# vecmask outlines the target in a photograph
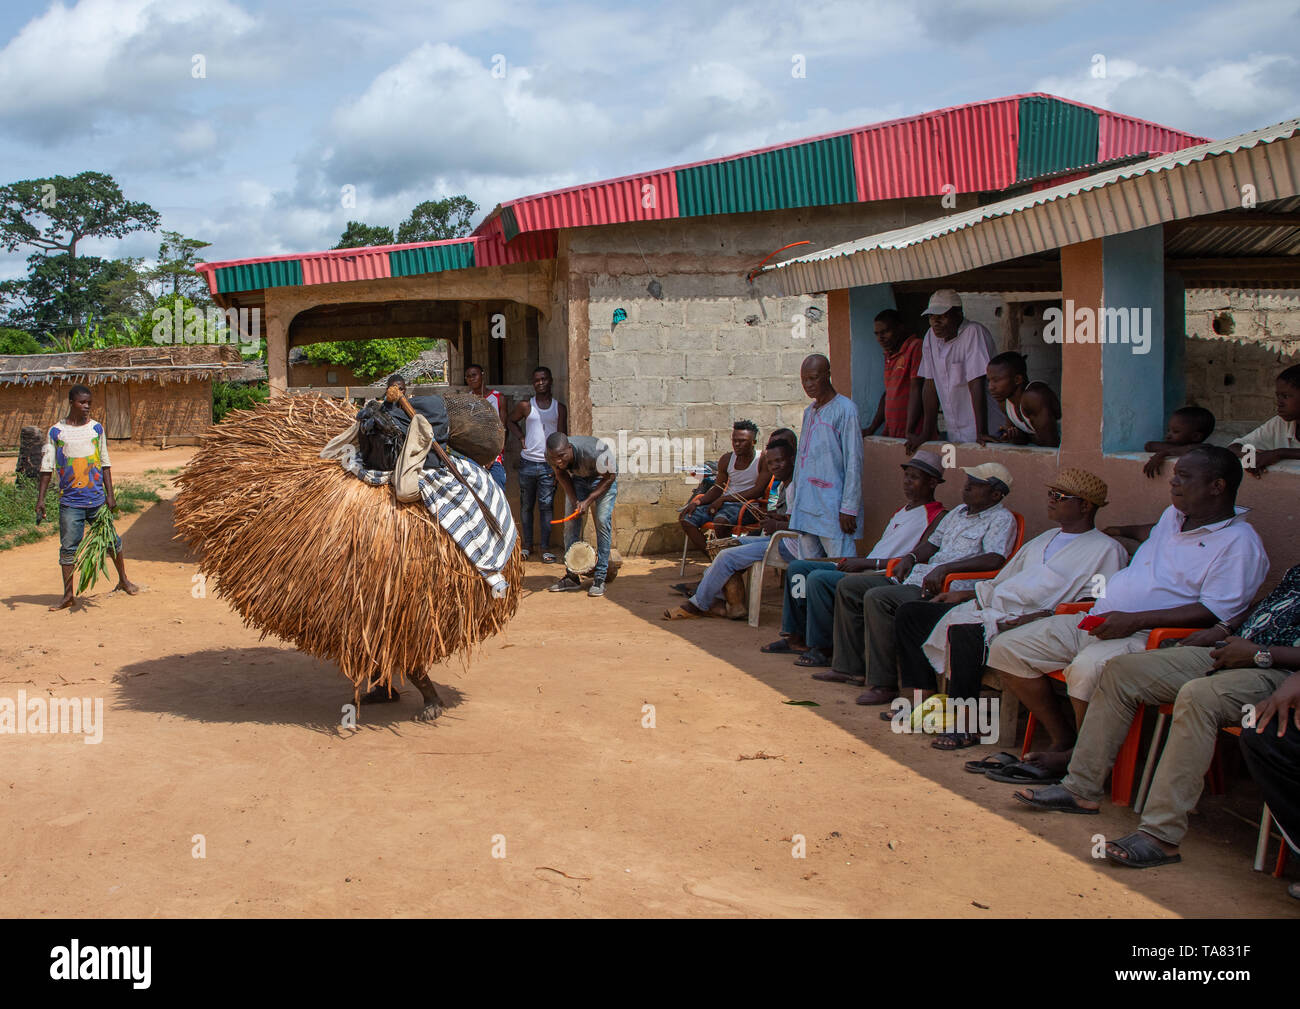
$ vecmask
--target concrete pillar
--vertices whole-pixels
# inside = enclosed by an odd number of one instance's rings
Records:
[[[1063,343],[1062,348],[1061,400],[1063,417],[1060,467],[1081,466],[1086,468],[1096,460],[1101,448],[1103,398],[1100,346],[1095,343]],[[1103,252],[1101,239],[1062,247],[1061,254],[1062,306],[1091,307],[1095,313],[1102,305],[1103,283]]]
[[[1103,239],[1103,302],[1105,313],[1097,315],[1096,338],[1100,344],[1104,383],[1102,452],[1141,451],[1145,441],[1160,438],[1165,429],[1165,291],[1163,227],[1159,225]],[[1127,338],[1123,343],[1116,340],[1121,334]]]
[[[568,425],[570,434],[591,434],[593,421],[590,386],[589,339],[590,322],[589,283],[586,275],[569,275],[567,310],[569,335],[567,351],[568,405]]]
[[[265,294],[264,322],[266,329],[267,351],[267,368],[269,391],[271,397],[288,394],[288,330],[292,315],[279,305],[274,295],[269,291]]]

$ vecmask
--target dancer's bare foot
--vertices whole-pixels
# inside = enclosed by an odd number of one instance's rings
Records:
[[[71,607],[75,601],[75,596],[71,593],[66,593],[62,598],[58,604],[48,607],[49,611],[54,612]]]

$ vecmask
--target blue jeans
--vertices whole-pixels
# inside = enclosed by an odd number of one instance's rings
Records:
[[[739,518],[742,502],[735,501],[725,503],[719,507],[716,515],[709,515],[709,505],[700,505],[684,517],[686,522],[698,528],[709,522],[725,526],[734,526]],[[747,516],[752,517],[752,512],[747,512]]]
[[[59,559],[60,565],[71,565],[75,563],[75,555],[84,535],[85,524],[91,521],[101,506],[87,507],[72,506],[60,504],[59,515],[60,546]],[[121,548],[120,536],[116,540],[115,551],[120,552]]]
[[[550,547],[550,524],[553,517],[554,497],[557,484],[554,472],[548,464],[543,461],[521,459],[517,471],[520,490],[520,519],[523,549],[531,551],[533,544],[533,517],[535,503],[540,514],[541,538],[541,549],[546,552]]]
[[[764,558],[771,537],[745,535],[740,537],[740,544],[720,551],[704,573],[695,594],[689,601],[700,610],[707,610],[722,592],[722,588],[731,576],[746,569]],[[787,560],[792,557],[792,541],[783,539],[777,551]]]
[[[507,479],[506,471],[503,462],[498,459],[489,468],[489,474],[498,484],[503,489],[506,487]]]
[[[787,569],[783,606],[782,631],[803,638],[807,646],[828,650],[833,648],[833,631],[835,588],[839,581],[846,573],[838,570],[832,562],[799,560],[791,563]]]
[[[593,516],[597,539],[597,560],[592,576],[595,581],[603,582],[606,576],[610,551],[612,544],[612,518],[617,492],[617,478],[594,503],[590,510]],[[580,515],[564,524],[564,544],[566,550],[581,538],[585,516]],[[571,478],[579,500],[586,500],[603,477],[599,475],[588,478],[573,475]],[[571,506],[577,507],[576,500]]]

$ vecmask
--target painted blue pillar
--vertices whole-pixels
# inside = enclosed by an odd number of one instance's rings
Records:
[[[1140,451],[1146,441],[1160,438],[1165,430],[1166,366],[1166,295],[1163,229],[1160,225],[1103,239],[1103,304],[1100,316],[1094,321],[1094,337],[1101,345],[1103,401],[1102,453]],[[1080,326],[1076,321],[1076,341]]]
[[[884,357],[874,333],[874,318],[880,311],[896,308],[892,284],[882,284],[853,288],[849,290],[850,310],[851,361],[853,391],[839,390],[851,397],[857,406],[862,425],[866,427],[874,416],[884,387]]]

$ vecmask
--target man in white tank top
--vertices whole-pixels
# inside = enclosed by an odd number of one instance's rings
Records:
[[[701,528],[707,523],[712,522],[717,536],[729,535],[733,526],[755,523],[757,512],[744,507],[749,501],[764,497],[769,475],[762,453],[756,451],[758,426],[748,419],[735,422],[732,435],[733,451],[719,458],[717,481],[709,490],[692,498],[684,508],[679,523],[691,544],[702,552],[706,552],[706,541]]]
[[[556,431],[567,434],[567,410],[564,404],[552,397],[552,374],[547,366],[538,366],[531,375],[535,396],[514,406],[507,421],[509,432],[519,439],[522,449],[517,473],[520,487],[520,523],[523,558],[528,559],[533,549],[534,503],[540,514],[540,545],[543,563],[556,563],[557,557],[550,549],[550,537],[556,481],[554,472],[546,461],[545,447],[547,438]]]

